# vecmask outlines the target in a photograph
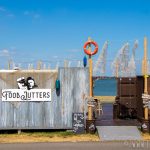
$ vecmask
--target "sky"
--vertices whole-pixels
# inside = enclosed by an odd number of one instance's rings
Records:
[[[99,53],[92,57],[95,61],[97,59],[106,40],[108,41],[108,48],[107,57],[108,61],[112,61],[115,57],[119,49],[127,42],[129,42],[130,52],[136,39],[140,42],[136,54],[136,59],[141,60],[143,56],[143,42],[144,36],[147,36],[149,43],[150,41],[150,0],[0,0],[0,67],[3,67],[4,62],[10,59],[17,63],[28,63],[40,60],[51,62],[62,61],[66,59],[71,60],[82,60],[84,56],[83,47],[89,36],[90,37],[99,44]]]

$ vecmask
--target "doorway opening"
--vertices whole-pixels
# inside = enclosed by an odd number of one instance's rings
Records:
[[[98,105],[100,105],[99,108],[99,110],[97,114],[96,119],[100,121],[101,120],[113,120],[113,103],[115,102],[115,98],[117,94],[117,82],[116,78],[112,77],[105,77],[107,78],[102,78],[94,80],[93,88],[93,92],[94,98],[98,101]]]

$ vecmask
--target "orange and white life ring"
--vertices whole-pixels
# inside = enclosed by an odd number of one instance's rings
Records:
[[[95,55],[98,51],[98,44],[96,42],[92,41],[89,41],[85,43],[84,46],[84,52],[88,55]],[[92,44],[96,47],[95,48],[93,52],[85,48],[90,44]]]

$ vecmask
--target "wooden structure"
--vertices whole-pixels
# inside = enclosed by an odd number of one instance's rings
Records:
[[[18,129],[16,130],[23,129],[72,129],[72,113],[79,112],[86,114],[87,111],[86,106],[86,102],[84,96],[89,94],[89,85],[88,81],[89,73],[88,68],[59,68],[59,70],[0,70],[0,91],[3,89],[17,89],[17,82],[16,82],[18,78],[22,77],[26,78],[30,76],[33,77],[38,87],[42,89],[52,89],[52,100],[49,102],[28,102],[30,101],[22,102],[5,102],[0,99],[0,130],[7,129],[5,130],[12,129]],[[56,79],[60,79],[60,95],[58,96],[55,89],[55,83]],[[1,99],[1,92],[0,97]]]
[[[142,63],[142,72],[144,76],[144,92],[142,93],[147,94],[149,93],[147,87],[148,89],[147,77],[148,79],[148,65],[147,50],[147,39],[145,36],[144,41],[144,57]],[[144,108],[144,119],[147,120],[148,120],[148,108],[146,105]]]
[[[140,76],[138,76],[134,78],[118,78],[117,83],[117,96],[114,105],[114,119],[121,118],[125,118],[123,119],[130,118],[136,118],[140,120],[142,120],[144,117],[142,94],[144,93],[144,77]],[[148,92],[150,92],[150,78],[148,78],[147,83],[148,88]]]
[[[117,95],[116,100],[114,106],[114,119],[121,118],[137,118],[142,119],[143,117],[143,103],[142,99],[143,87],[144,83],[143,82],[143,77],[138,76],[140,77],[130,78],[118,78],[117,83]]]
[[[94,98],[92,98],[93,96],[93,77],[92,79],[93,75],[93,68],[92,59],[92,55],[95,55],[98,51],[98,47],[97,43],[92,40],[91,39],[89,36],[88,40],[84,45],[84,52],[88,55],[89,59],[88,58],[89,66],[89,87],[90,89],[89,94],[89,98],[90,98],[88,102],[88,120],[92,120],[91,121],[94,119],[92,113],[93,115],[93,108],[94,106],[91,100]],[[91,45],[93,44],[95,47],[95,49],[92,53]],[[88,45],[88,49],[87,47]]]

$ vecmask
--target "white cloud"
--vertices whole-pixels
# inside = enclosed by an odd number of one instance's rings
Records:
[[[0,56],[5,56],[6,57],[10,56],[10,54],[8,50],[6,49],[2,49],[4,50],[0,50]]]
[[[4,16],[9,17],[13,17],[16,16],[12,13],[10,13],[12,12],[8,10],[1,6],[0,7],[0,11]]]
[[[79,49],[71,49],[69,50],[68,51],[68,52],[75,53],[82,51]]]
[[[2,12],[6,12],[6,9],[4,7],[0,6],[0,11]]]
[[[16,46],[11,46],[10,49],[12,50],[16,50],[17,49]]]
[[[32,17],[36,19],[40,18],[40,15],[39,14],[36,14]]]
[[[15,17],[15,15],[10,13],[11,14],[7,14],[8,17]]]
[[[26,16],[32,17],[30,18],[36,19],[40,18],[40,14],[37,13],[33,11],[29,11],[27,10],[22,13]]]
[[[28,11],[24,11],[23,15],[24,14],[25,15],[29,15],[31,13]]]
[[[59,57],[55,55],[55,56],[52,57],[56,59]]]

